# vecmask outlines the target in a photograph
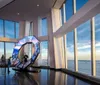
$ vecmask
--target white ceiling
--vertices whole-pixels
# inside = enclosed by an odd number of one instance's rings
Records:
[[[1,0],[3,1],[0,0],[1,1],[0,4],[0,18],[5,19],[17,21],[26,20],[30,20],[31,22],[34,18],[35,20],[35,17],[39,16],[43,16],[50,12],[51,9],[55,1],[56,0],[13,0],[15,1],[11,0]],[[37,7],[37,4],[39,4],[39,7]],[[12,1],[12,3],[8,3],[11,2]],[[19,12],[19,16],[18,14]]]

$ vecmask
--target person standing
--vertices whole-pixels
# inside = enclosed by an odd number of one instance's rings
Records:
[[[12,57],[8,58],[8,74],[10,72],[9,67],[10,69],[11,63],[11,58]]]

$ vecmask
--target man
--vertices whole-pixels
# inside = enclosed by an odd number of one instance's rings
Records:
[[[10,69],[11,63],[11,58],[12,57],[8,58],[8,74],[10,72],[9,67]]]
[[[28,62],[27,61],[28,55],[24,55],[24,63]]]

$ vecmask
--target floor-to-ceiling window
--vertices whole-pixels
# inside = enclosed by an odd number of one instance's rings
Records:
[[[71,32],[67,33],[67,40],[66,38],[67,42],[67,54],[68,64],[68,68],[69,70],[73,70],[74,72],[74,35],[72,30]]]
[[[91,75],[91,27],[90,20],[86,22],[77,27],[77,46],[78,50],[77,48],[78,53],[78,57],[77,55],[78,59],[78,70],[79,72]],[[76,11],[80,10],[88,1],[89,0],[76,0]]]
[[[5,37],[10,38],[15,38],[14,27],[14,22],[5,20]]]
[[[40,46],[40,56],[38,60],[38,65],[40,65],[47,66],[48,64],[48,41],[41,41]],[[46,16],[45,18],[41,18],[40,21],[39,35],[40,36],[47,36],[48,34],[48,24]]]
[[[6,49],[6,59],[7,59],[12,56],[14,45],[15,47],[15,43],[5,43]]]
[[[48,41],[42,41],[40,44],[40,50],[41,62],[40,60],[41,64],[41,65],[46,66],[48,65]]]
[[[0,18],[0,37],[13,38],[19,38],[19,23],[17,22],[9,21],[5,20],[1,20]],[[5,35],[5,36],[4,37],[4,35]]]
[[[95,38],[96,52],[96,76],[99,77],[100,77],[100,14],[99,14],[95,16]]]
[[[68,69],[70,70],[74,70],[74,38],[73,31],[72,31],[68,33],[67,34],[66,40],[67,46],[67,50],[66,48],[67,52],[67,57],[68,63],[67,61],[68,65]],[[67,21],[72,17],[73,13],[73,0],[66,0],[65,5],[65,11],[66,21]]]
[[[77,39],[77,44],[78,50],[77,48],[78,53],[78,57],[77,55],[79,61],[78,62],[78,66],[79,66],[78,70],[81,72],[89,74],[91,74],[91,42],[90,44],[91,41],[91,37],[90,26],[90,22],[89,21],[77,27],[77,34],[78,36],[77,37],[78,41]],[[76,9],[73,8],[74,4],[74,0],[66,0],[65,4],[66,14],[66,20],[69,20],[73,14],[73,10],[77,10],[77,11],[85,4],[87,4],[85,3],[89,0],[81,0],[83,1],[79,0],[76,0]],[[73,64],[69,63],[69,59],[71,61],[74,60],[74,39],[75,34],[74,36],[73,33],[74,32],[68,32],[67,35],[67,41],[66,39],[67,43],[67,50],[70,48],[70,56],[72,56],[73,57],[71,60],[70,57],[68,55],[69,55],[69,51],[67,51],[67,55],[68,61],[68,68],[69,70],[69,65],[72,65],[70,67],[72,67],[73,66],[74,69],[74,61],[73,62]],[[81,68],[84,64],[84,62],[82,64],[82,60],[83,62],[84,60],[86,64],[88,61],[88,65],[90,66],[88,66],[82,70]],[[85,31],[89,32],[87,36],[88,36],[88,39],[86,39],[87,37],[85,39],[85,33],[84,35]],[[83,52],[84,52],[84,50],[88,52],[84,54],[87,54],[83,56],[83,55],[80,54]],[[86,45],[89,46],[90,45],[90,47],[86,48],[87,47],[83,47]],[[69,36],[69,40],[68,38]],[[71,68],[70,70],[72,70]]]
[[[19,24],[20,23],[11,21],[0,19],[0,37],[13,38],[19,38]],[[0,45],[0,58],[1,58],[3,54],[6,59],[7,59],[12,56],[13,49],[15,45],[15,43],[11,41],[8,42],[10,43],[6,42],[6,39],[5,42],[2,42],[1,40]],[[9,40],[10,40],[10,39],[9,38]]]
[[[90,75],[93,74],[93,75],[95,74],[91,73],[94,68],[93,67],[92,63],[95,62],[95,58],[94,59],[92,57],[96,57],[96,77],[100,77],[100,53],[99,55],[100,49],[100,44],[99,46],[100,40],[99,36],[100,34],[100,14],[97,15],[93,17],[95,17],[94,21],[93,21],[92,21],[90,20],[93,18],[89,18],[91,19],[89,20],[80,25],[76,28],[77,38],[77,52],[76,50],[78,61],[78,71],[82,73]],[[76,12],[79,10],[81,10],[81,8],[90,0],[66,0],[66,1],[63,5],[65,4],[65,16],[67,21],[72,17],[73,13],[73,12],[77,11]],[[70,62],[69,64],[69,60],[71,60],[71,57],[68,57],[73,55],[73,58],[72,59],[74,60],[74,37],[73,39],[72,35],[74,36],[76,35],[73,35],[72,31],[71,31],[67,33],[67,39],[66,37],[67,45],[67,50],[66,54],[67,52],[68,64],[68,69],[72,70],[72,67],[71,69],[69,68],[73,66],[74,68],[74,61],[72,65]],[[63,16],[64,18],[63,12],[64,14],[63,9],[63,7],[60,8],[61,14],[61,21],[63,21]],[[94,33],[95,32],[95,46],[94,48],[92,42],[93,37],[92,33]],[[95,51],[92,55],[92,52],[95,48],[96,54],[95,56]],[[95,31],[94,32],[92,31],[94,28],[92,27],[95,26]],[[73,46],[71,46],[72,44],[71,40],[72,42],[73,40]],[[94,60],[92,61],[91,61],[92,59]],[[75,8],[72,7],[74,6]],[[94,22],[94,26],[93,23],[93,22]],[[95,65],[94,66],[95,68]]]
[[[40,30],[39,35],[42,36],[47,36],[48,34],[48,24],[47,26],[48,22],[47,24],[47,18],[43,18],[40,20],[41,24],[40,22],[40,27],[39,32]]]
[[[86,22],[77,27],[77,42],[78,56],[77,55],[78,59],[78,70],[79,72],[91,75],[91,29],[90,20]]]

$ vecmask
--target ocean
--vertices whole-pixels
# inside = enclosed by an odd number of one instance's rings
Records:
[[[89,60],[78,60],[78,72],[92,76],[91,75],[91,61]],[[97,60],[96,63],[96,77],[99,78],[100,78],[100,60]],[[74,60],[68,60],[68,69],[74,71]],[[46,66],[48,66],[47,60],[45,59],[43,59],[41,65]]]
[[[91,61],[89,60],[78,60],[78,72],[83,73],[89,75],[91,75]],[[97,60],[96,63],[96,77],[100,78],[100,60]],[[74,70],[74,61],[72,60],[68,60],[68,69],[75,71]]]

